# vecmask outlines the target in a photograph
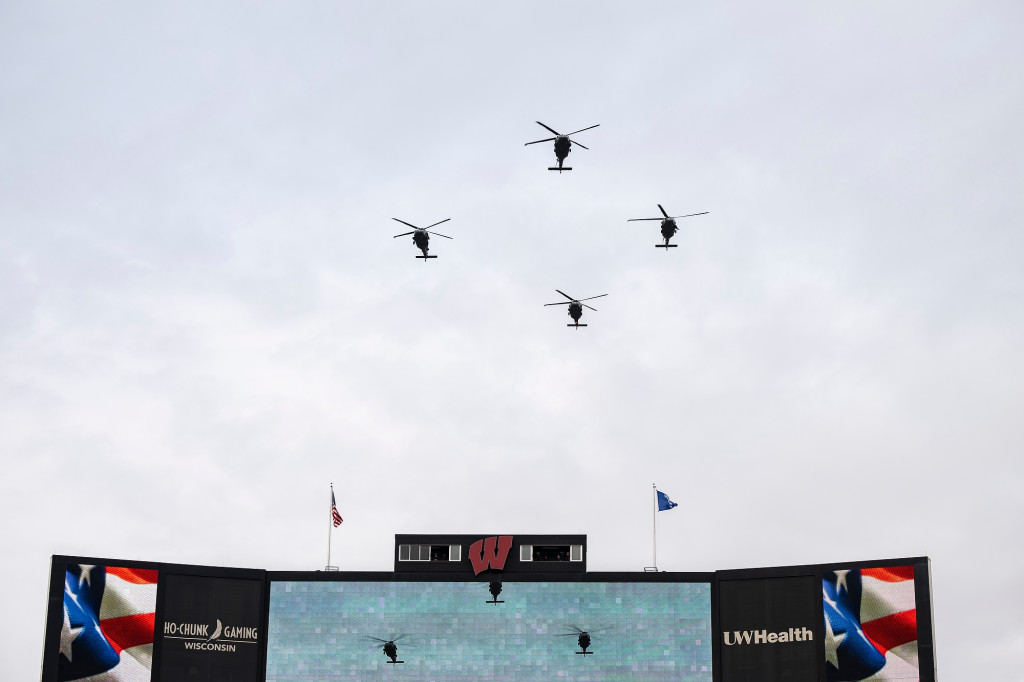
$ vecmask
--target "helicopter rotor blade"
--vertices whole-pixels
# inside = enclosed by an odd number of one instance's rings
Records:
[[[450,218],[448,218],[430,225],[429,225],[421,229],[428,229],[437,225],[441,224],[450,220]]]
[[[657,204],[659,209],[662,213],[665,218],[669,218],[668,214],[662,206],[661,204]]]
[[[566,302],[559,302],[547,304],[544,304],[545,308],[546,306],[563,305],[569,305],[572,303],[568,301]]]
[[[422,229],[405,221],[395,218],[391,218],[394,220],[408,226],[418,230],[418,229]]]
[[[661,218],[642,218],[640,219],[628,219],[627,222],[638,221],[661,221],[665,219]]]
[[[550,132],[557,136],[558,136],[562,135],[556,131],[548,126],[538,121],[536,121],[536,122]]]
[[[450,239],[454,239],[453,238],[443,234],[427,230],[428,233],[431,234],[442,237]]]
[[[566,136],[570,136],[577,133],[597,127],[601,124],[597,124],[592,126],[582,129],[566,134]]]
[[[415,231],[411,232],[408,232],[393,236],[395,238],[408,235],[410,234],[414,234]]]
[[[607,296],[609,294],[603,294],[601,295],[595,296],[582,299],[577,299],[580,301],[590,300],[601,297]]]
[[[562,295],[567,298],[572,302],[576,302],[578,300],[561,291],[556,289],[556,292]]]
[[[557,139],[555,138],[548,138],[544,139],[531,142],[525,143],[524,147],[525,146],[526,146],[543,142],[546,142],[551,141]]]
[[[589,305],[582,303],[580,304],[585,307],[594,311],[597,311],[597,309],[592,307]]]
[[[589,148],[583,145],[582,144],[572,140],[569,140],[571,144],[582,148],[586,150],[589,150]]]
[[[689,217],[703,215],[710,213],[708,212],[700,212],[702,213],[697,213],[678,216],[670,216],[672,219]]]

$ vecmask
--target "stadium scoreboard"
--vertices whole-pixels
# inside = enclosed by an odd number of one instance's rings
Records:
[[[878,680],[936,680],[929,561],[924,557],[691,573],[586,571],[586,535],[397,535],[393,572],[282,572],[64,556],[53,556],[41,677],[42,682],[265,682],[399,680],[462,682],[481,680],[593,682],[828,682]]]

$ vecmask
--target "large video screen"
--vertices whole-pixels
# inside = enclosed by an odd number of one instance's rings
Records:
[[[543,582],[301,582],[275,581],[271,583],[267,653],[267,682],[401,678],[447,682],[476,682],[481,679],[550,682],[554,680],[605,681],[712,682],[711,588],[709,583]]]

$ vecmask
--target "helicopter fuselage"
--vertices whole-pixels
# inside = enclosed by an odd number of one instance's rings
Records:
[[[384,644],[382,648],[385,655],[390,658],[392,663],[397,663],[397,646],[394,641],[389,641]]]
[[[422,251],[425,258],[428,255],[429,245],[429,235],[426,230],[418,230],[413,233],[412,237],[415,246]]]
[[[661,222],[661,233],[667,240],[676,234],[678,230],[675,220],[671,219],[667,219]]]
[[[561,164],[571,151],[571,142],[568,136],[560,135],[555,138],[554,145],[554,149],[556,157],[560,164]]]
[[[678,227],[674,219],[669,218],[662,221],[661,226],[661,233],[665,241],[665,245],[669,246],[669,240],[678,232]]]
[[[577,301],[574,301],[569,304],[568,309],[568,314],[577,324],[582,315],[582,304]]]

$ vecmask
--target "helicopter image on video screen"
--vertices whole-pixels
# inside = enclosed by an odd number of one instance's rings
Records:
[[[599,628],[590,630],[584,630],[574,625],[571,625],[567,627],[571,632],[560,633],[555,636],[562,637],[577,637],[577,643],[581,650],[574,652],[578,655],[592,655],[595,651],[587,651],[592,642],[592,634],[608,631],[608,627]]]
[[[377,642],[371,647],[376,649],[379,645],[385,655],[390,659],[387,663],[394,664],[406,663],[404,660],[398,660],[398,647],[397,642],[407,635],[401,634],[390,639],[386,639],[370,636],[366,638]]]

